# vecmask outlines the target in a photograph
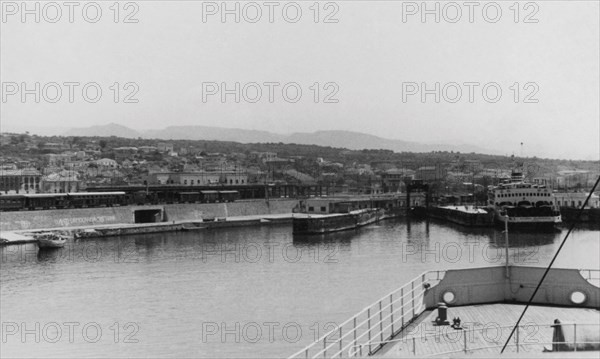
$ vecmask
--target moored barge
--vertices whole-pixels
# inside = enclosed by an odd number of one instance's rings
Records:
[[[394,195],[385,195],[383,196],[365,196],[343,197],[321,198],[311,198],[300,202],[296,212],[304,213],[308,216],[296,217],[293,218],[293,234],[321,234],[358,228],[370,224],[375,223],[382,219],[400,216],[404,205],[404,200],[400,196]]]

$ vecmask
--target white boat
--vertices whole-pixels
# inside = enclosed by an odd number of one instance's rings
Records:
[[[561,223],[561,215],[559,209],[555,204],[553,192],[544,185],[539,185],[526,182],[522,172],[513,171],[510,179],[490,190],[488,200],[489,207],[494,210],[496,223],[504,225],[505,221],[510,227],[546,227],[551,228],[555,225]]]
[[[63,236],[53,233],[41,233],[43,234],[36,235],[34,239],[37,239],[37,244],[39,248],[59,248],[64,247],[67,241],[67,237]]]

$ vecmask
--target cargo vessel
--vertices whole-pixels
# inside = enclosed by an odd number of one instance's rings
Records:
[[[305,216],[295,216],[293,219],[293,234],[322,234],[346,230],[354,229],[377,222],[382,219],[396,217],[402,214],[404,206],[404,199],[396,195],[391,195],[387,196],[365,196],[322,198],[311,198],[300,202],[296,212],[305,213]]]

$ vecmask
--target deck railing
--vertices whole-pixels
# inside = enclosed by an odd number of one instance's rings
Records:
[[[582,277],[592,284],[596,286],[600,286],[600,269],[580,269],[580,274],[581,272]]]
[[[392,338],[408,325],[426,309],[423,300],[423,296],[429,286],[433,286],[443,279],[445,271],[427,271],[403,286],[395,290],[364,309],[329,332],[310,345],[294,354],[289,358],[328,358],[352,356],[364,356],[373,354],[383,346],[386,341]],[[352,350],[358,347],[358,351]]]
[[[508,335],[514,326],[509,325],[455,330],[432,334],[411,336],[379,342],[372,342],[371,345],[385,345],[392,344],[402,357],[409,356],[427,356],[432,357],[464,352],[471,354],[478,351],[496,349],[500,352]],[[598,328],[593,332],[597,333],[600,329],[600,323],[565,323],[559,324],[562,328],[565,335],[571,334],[571,337],[562,341],[553,341],[553,329],[557,324],[549,324],[541,325],[528,323],[517,327],[507,348],[513,348],[512,351],[518,353],[523,350],[528,351],[532,346],[547,347],[552,351],[577,351],[583,349],[582,346],[600,347],[600,339],[596,333],[594,340],[588,340],[590,331],[585,332],[589,334],[584,336],[577,333],[587,327]],[[430,353],[436,349],[434,342],[438,344],[444,341],[451,350]],[[348,356],[354,356],[363,350],[360,343],[358,346],[349,350]],[[490,339],[488,331],[494,332],[495,339]],[[503,334],[497,337],[498,332]],[[451,328],[447,326],[443,328]]]

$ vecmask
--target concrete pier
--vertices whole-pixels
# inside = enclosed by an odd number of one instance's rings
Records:
[[[61,230],[81,234],[85,237],[109,236],[183,230],[195,226],[207,229],[291,222],[292,217],[302,214],[293,214],[292,209],[299,203],[294,199],[278,199],[267,201],[263,200],[243,201],[226,203],[188,204],[172,204],[158,205],[90,208],[74,209],[4,212],[0,218],[0,244],[14,244],[35,241],[33,235],[38,232]],[[148,217],[139,216],[139,212],[154,212],[156,215],[153,222],[148,222]],[[144,218],[147,223],[139,223],[140,218]]]

